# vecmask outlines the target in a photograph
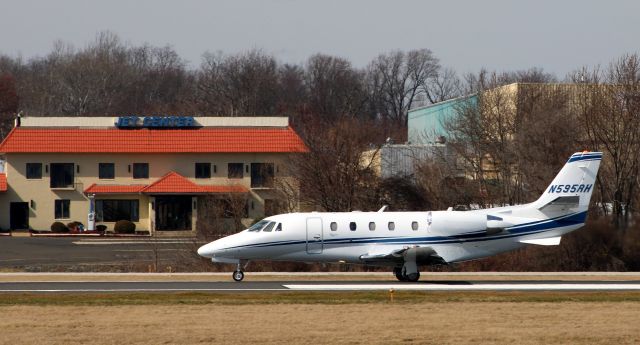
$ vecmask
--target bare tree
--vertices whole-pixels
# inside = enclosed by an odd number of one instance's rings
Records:
[[[349,61],[345,59],[321,54],[317,54],[308,59],[306,66],[305,80],[308,96],[309,112],[324,119],[332,120],[344,117],[352,117],[360,115],[366,99],[363,81],[363,72],[354,69]]]
[[[428,48],[406,52],[398,51],[380,55],[369,64],[368,71],[368,82],[371,100],[373,107],[381,116],[386,117],[399,124],[406,126],[407,122],[407,113],[419,95],[424,95],[432,104],[438,100],[430,93],[428,86],[429,80],[437,77],[440,68],[438,60]]]
[[[305,86],[305,71],[301,66],[288,64],[284,64],[278,68],[278,86],[279,101],[276,113],[290,117],[290,121],[296,121],[299,115],[304,115],[307,110],[306,103],[308,96],[308,92]]]
[[[219,114],[237,116],[274,115],[278,102],[277,96],[278,84],[278,70],[275,58],[257,49],[241,54],[226,56],[221,53],[214,54],[205,53],[198,78],[198,88],[202,105],[202,110],[212,114]]]
[[[364,152],[372,148],[371,144],[382,141],[381,130],[373,121],[348,118],[327,123],[317,122],[308,122],[306,127],[300,130],[310,151],[309,154],[292,157],[292,175],[298,179],[300,186],[301,202],[312,207],[318,207],[322,210],[329,211],[346,211],[358,209],[365,210],[374,207],[378,198],[377,191],[377,179],[371,166],[373,160],[365,158]]]
[[[458,103],[456,110],[457,116],[445,125],[451,136],[450,144],[464,163],[471,176],[478,184],[478,188],[484,197],[480,204],[513,204],[525,202],[542,192],[552,177],[547,173],[550,162],[559,168],[574,149],[580,135],[579,130],[567,133],[566,128],[576,122],[570,100],[576,95],[577,87],[569,85],[529,83],[505,84],[519,78],[525,80],[541,80],[549,78],[538,70],[516,74],[501,74],[482,71],[478,74],[468,76],[466,89],[475,90],[473,95]]]
[[[430,79],[426,86],[426,91],[425,95],[429,95],[428,100],[431,103],[437,103],[458,97],[463,96],[463,87],[462,82],[453,69],[447,68],[440,69],[435,73],[434,77]]]
[[[598,179],[604,201],[612,203],[616,224],[626,226],[629,214],[636,209],[635,202],[637,197],[638,177],[640,165],[640,57],[636,54],[624,56],[609,65],[607,69],[601,72],[598,68],[592,70],[584,69],[575,75],[576,82],[584,83],[579,101],[580,114],[587,140],[591,149],[604,151],[605,153]]]
[[[513,143],[516,159],[517,171],[522,177],[523,184],[520,198],[522,202],[535,199],[543,192],[558,171],[566,162],[567,157],[581,147],[582,130],[575,125],[579,122],[574,102],[580,89],[580,85],[570,84],[522,84],[518,86],[517,101],[517,112],[515,134]]]
[[[5,73],[3,74],[0,70],[0,137],[4,138],[8,133],[12,127],[14,117],[18,111],[19,101],[20,101],[17,93],[15,79],[11,74]]]

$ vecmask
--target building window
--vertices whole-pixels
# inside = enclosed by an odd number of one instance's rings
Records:
[[[243,178],[243,168],[244,164],[242,163],[228,163],[228,178]]]
[[[274,163],[251,163],[251,188],[259,188],[263,187],[269,188],[273,187],[274,173]]]
[[[211,164],[209,163],[195,163],[195,178],[211,178]]]
[[[355,231],[357,227],[355,222],[350,222],[349,227],[351,231]]]
[[[95,200],[96,217],[96,221],[101,222],[115,222],[121,220],[128,220],[134,222],[139,221],[139,200]]]
[[[413,221],[411,225],[413,231],[414,229],[414,231],[418,230],[418,222],[414,221]]]
[[[74,163],[50,163],[50,188],[72,188],[74,185]]]
[[[99,179],[114,179],[115,177],[115,164],[113,163],[99,163]]]
[[[26,178],[29,179],[41,179],[42,177],[42,163],[26,163]]]
[[[337,231],[337,223],[335,222],[331,222],[330,225],[330,230],[333,231]]]
[[[395,223],[393,222],[388,222],[388,230],[391,231],[395,230]]]
[[[369,225],[369,229],[370,231],[374,231],[376,229],[376,225],[375,222],[370,222]]]
[[[147,163],[133,163],[133,178],[136,179],[145,179],[149,178],[149,164]]]
[[[70,200],[66,199],[58,199],[56,200],[55,201],[55,219],[69,219],[70,217]]]

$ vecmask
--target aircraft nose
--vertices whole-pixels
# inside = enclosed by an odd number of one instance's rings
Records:
[[[226,251],[221,245],[220,241],[216,241],[209,243],[202,246],[197,250],[198,255],[209,258],[213,258],[213,257],[222,253]]]

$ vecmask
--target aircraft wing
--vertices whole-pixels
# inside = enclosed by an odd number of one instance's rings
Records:
[[[423,265],[446,264],[446,261],[441,257],[430,247],[424,247],[415,246],[411,247],[393,248],[386,249],[378,248],[366,254],[360,256],[360,260],[367,264],[388,265],[394,266],[402,264],[407,256],[414,257],[418,265]]]

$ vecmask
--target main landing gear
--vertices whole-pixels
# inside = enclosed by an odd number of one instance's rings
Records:
[[[394,267],[393,272],[396,277],[399,281],[406,282],[416,282],[418,281],[420,277],[420,273],[418,271],[407,274],[406,271],[405,267]]]
[[[243,280],[244,278],[243,267],[246,267],[248,263],[248,261],[244,262],[240,261],[242,262],[238,262],[236,270],[234,271],[232,276],[234,280],[234,281],[239,282]]]

